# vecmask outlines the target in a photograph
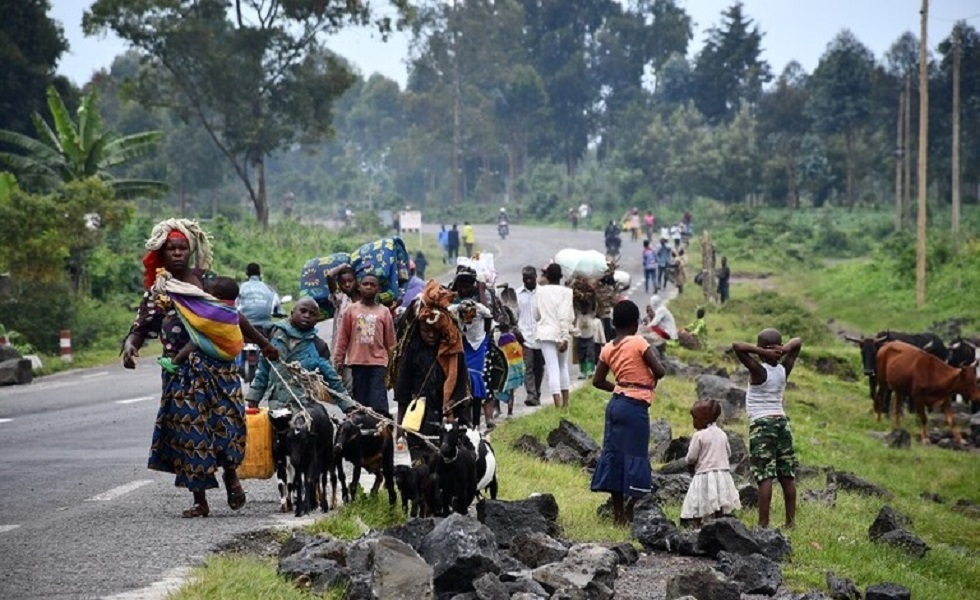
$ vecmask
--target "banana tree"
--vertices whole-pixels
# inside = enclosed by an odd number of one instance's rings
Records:
[[[159,181],[118,178],[111,173],[111,169],[148,154],[163,134],[159,131],[148,131],[120,137],[105,128],[98,109],[96,92],[83,95],[75,122],[54,86],[48,86],[47,101],[54,125],[53,129],[36,113],[31,117],[37,133],[37,139],[8,130],[0,130],[0,144],[13,148],[13,152],[0,152],[0,164],[16,174],[19,182],[26,189],[37,192],[49,192],[66,183],[96,176],[113,189],[117,198],[157,197],[166,193],[167,185]]]

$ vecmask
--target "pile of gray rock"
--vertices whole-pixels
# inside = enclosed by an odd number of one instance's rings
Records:
[[[911,533],[907,528],[912,526],[911,518],[887,505],[883,505],[867,533],[871,541],[886,544],[901,549],[915,558],[923,558],[929,549],[928,545],[920,538]]]
[[[585,430],[575,423],[562,418],[558,427],[548,433],[546,445],[532,435],[526,434],[519,437],[513,444],[515,449],[538,457],[544,460],[578,465],[588,469],[594,469],[597,463],[601,447]]]
[[[569,542],[558,538],[558,506],[553,496],[545,494],[514,502],[487,500],[476,517],[454,514],[446,518],[413,519],[381,532],[374,531],[350,543],[325,535],[294,534],[281,548],[278,572],[317,594],[333,588],[346,588],[346,599],[529,600],[554,598],[607,600],[613,597],[613,588],[621,567],[635,563],[639,555],[630,544],[605,545]]]
[[[23,357],[13,346],[5,344],[0,344],[0,385],[23,385],[30,384],[33,379],[33,369],[31,360]]]

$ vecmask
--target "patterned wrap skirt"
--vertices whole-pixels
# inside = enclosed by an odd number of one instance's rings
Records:
[[[649,406],[644,402],[630,398],[621,394],[613,394],[606,408],[603,445],[597,466],[591,482],[591,490],[597,492],[619,493],[626,496],[639,497],[649,493],[652,488],[651,470],[648,449],[650,432],[649,427]]]
[[[199,491],[219,487],[215,474],[218,468],[238,466],[243,460],[246,437],[244,402],[241,390],[241,382],[234,362],[220,361],[195,350],[174,374],[162,373],[163,391],[153,433],[148,465],[150,469],[176,474],[175,485],[193,491]]]

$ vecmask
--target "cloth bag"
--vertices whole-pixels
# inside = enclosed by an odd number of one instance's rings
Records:
[[[329,271],[343,264],[350,264],[351,254],[339,252],[327,256],[310,259],[304,265],[301,271],[300,284],[300,297],[309,297],[315,300],[319,306],[322,313],[326,319],[333,318],[334,309],[327,281],[327,275]]]

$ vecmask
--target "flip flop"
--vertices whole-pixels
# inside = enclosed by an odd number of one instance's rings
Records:
[[[228,474],[223,474],[222,478],[225,484],[228,505],[233,510],[239,510],[246,502],[246,494],[242,487],[240,480],[235,475],[234,481],[230,481]]]

